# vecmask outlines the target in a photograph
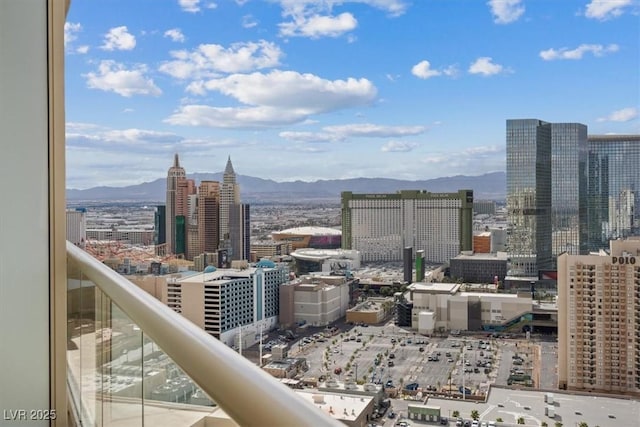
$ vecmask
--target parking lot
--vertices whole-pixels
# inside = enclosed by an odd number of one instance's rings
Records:
[[[348,375],[359,382],[371,382],[382,384],[389,393],[397,392],[397,398],[392,400],[391,410],[396,416],[392,419],[385,417],[377,420],[376,425],[394,426],[401,418],[406,421],[407,405],[415,400],[440,407],[442,416],[449,418],[451,427],[456,424],[452,416],[455,410],[466,420],[470,420],[472,411],[477,410],[482,421],[504,420],[497,425],[516,425],[519,418],[528,426],[538,426],[544,421],[553,426],[557,421],[569,426],[587,420],[601,426],[636,425],[640,417],[640,405],[638,401],[590,396],[577,396],[556,392],[556,414],[552,419],[545,414],[544,392],[527,389],[526,385],[553,390],[557,382],[557,348],[554,338],[528,340],[523,337],[475,335],[471,336],[425,337],[389,322],[383,325],[371,326],[338,324],[339,331],[335,336],[323,337],[323,328],[308,328],[303,336],[289,342],[291,356],[307,358],[309,368],[304,377],[347,379]],[[459,388],[463,385],[472,395],[485,393],[490,390],[487,400],[478,401],[471,395],[462,396]],[[493,388],[489,389],[489,385],[504,386],[523,386],[520,390]],[[417,421],[411,420],[408,425],[420,425]]]
[[[390,322],[384,325],[374,326],[343,325],[338,335],[317,341],[312,338],[300,339],[291,343],[291,355],[306,358],[310,369],[304,376],[322,378],[330,376],[343,380],[348,376],[361,382],[373,382],[411,394],[440,393],[454,395],[460,392],[463,385],[466,393],[475,394],[486,393],[490,383],[495,382],[506,385],[514,371],[531,377],[533,360],[516,349],[517,343],[485,337],[425,337],[399,327]]]

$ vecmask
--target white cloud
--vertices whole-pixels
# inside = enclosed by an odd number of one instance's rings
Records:
[[[453,174],[461,174],[468,175],[482,174],[492,171],[497,171],[504,170],[505,166],[505,146],[490,145],[486,146],[469,147],[457,150],[441,151],[431,151],[429,155],[415,159],[420,163],[424,165],[428,165],[431,172],[437,174],[434,176],[449,176]]]
[[[437,76],[439,76],[443,73],[435,69],[431,69],[431,65],[429,61],[424,60],[413,66],[411,71],[413,75],[417,77],[422,79],[426,79]]]
[[[498,24],[508,24],[516,21],[524,14],[525,10],[521,0],[489,0],[487,4],[489,5],[491,12],[494,17],[494,22]]]
[[[599,122],[626,122],[638,118],[639,114],[638,109],[634,107],[622,108],[624,109],[617,110],[609,114],[608,116],[599,118],[596,120]]]
[[[80,54],[84,54],[88,53],[88,52],[90,48],[88,45],[81,45],[83,46],[79,46],[76,50],[76,52]]]
[[[605,20],[623,15],[625,7],[632,5],[632,0],[593,0],[586,6],[585,16],[589,18],[600,20]]]
[[[77,33],[82,31],[82,24],[78,23],[65,22],[64,27],[64,45],[66,46],[77,39]]]
[[[491,57],[480,57],[469,66],[468,72],[472,74],[480,74],[484,76],[489,76],[502,73],[508,71],[501,65],[493,63]]]
[[[324,131],[336,134],[345,137],[376,137],[380,138],[399,137],[418,135],[426,132],[427,128],[423,126],[385,126],[365,123],[363,124],[352,124],[329,126],[323,128]]]
[[[403,141],[389,141],[381,147],[381,151],[386,152],[407,152],[411,151],[417,147],[418,147],[418,143]]]
[[[102,49],[111,51],[116,50],[132,50],[136,45],[136,40],[134,36],[128,32],[127,26],[121,26],[119,27],[111,28],[105,36],[104,44],[101,47]]]
[[[109,129],[105,129],[96,125],[92,127],[74,127],[67,124],[66,133],[66,138],[70,146],[79,147],[110,147],[112,148],[126,146],[130,149],[139,151],[146,150],[150,148],[160,148],[168,144],[173,144],[184,140],[184,138],[173,133],[133,128],[117,130]]]
[[[343,141],[350,137],[357,138],[378,138],[401,137],[418,135],[427,131],[427,128],[423,126],[386,126],[367,123],[359,123],[355,124],[350,124],[330,126],[323,127],[322,132],[301,132],[285,131],[280,133],[279,136],[291,141],[312,143],[323,142],[338,142]]]
[[[340,141],[344,138],[339,135],[330,133],[314,132],[304,132],[287,131],[278,133],[280,137],[291,141],[313,143],[320,143]]]
[[[228,48],[215,44],[203,44],[191,51],[184,50],[172,51],[171,55],[175,60],[165,62],[160,66],[159,70],[179,79],[196,79],[210,77],[214,77],[219,73],[231,73],[251,71],[258,69],[274,67],[278,65],[283,54],[279,47],[273,43],[261,40],[257,42],[235,43]]]
[[[451,77],[455,77],[458,73],[458,68],[454,65],[447,66],[446,68],[440,69],[432,69],[429,61],[424,60],[413,66],[411,71],[413,75],[419,78],[423,79],[427,79],[433,77],[445,75]]]
[[[186,39],[186,38],[179,28],[174,28],[166,31],[165,30],[164,36],[169,38],[173,41],[183,43]]]
[[[611,44],[607,46],[604,46],[600,44],[582,44],[575,49],[561,48],[557,50],[552,48],[540,52],[539,54],[541,58],[548,61],[551,60],[560,60],[564,59],[575,60],[582,59],[583,55],[590,52],[596,57],[600,57],[608,53],[617,52],[620,47],[616,44]]]
[[[252,28],[257,26],[258,25],[258,21],[250,14],[246,15],[244,15],[242,19],[242,26],[245,28]]]
[[[408,2],[405,0],[271,0],[282,5],[283,11],[283,15],[287,16],[289,15],[303,13],[306,11],[330,11],[334,5],[340,5],[348,3],[358,3],[363,4],[385,11],[391,16],[395,17],[404,14],[408,7]]]
[[[267,106],[285,109],[298,112],[302,114],[315,114],[368,104],[372,102],[375,98],[377,91],[373,83],[366,79],[349,78],[345,80],[326,80],[312,74],[303,74],[293,71],[286,71],[274,70],[267,74],[257,72],[250,74],[235,74],[222,78],[197,83],[201,91],[216,91],[236,99],[244,104]]]
[[[162,92],[154,83],[152,79],[146,76],[147,68],[145,65],[138,65],[130,69],[126,69],[124,65],[111,60],[102,60],[99,65],[97,72],[90,72],[83,76],[87,79],[87,87],[107,91],[111,91],[125,97],[130,97],[134,95],[146,95],[159,96]]]
[[[308,17],[300,17],[291,22],[287,22],[279,24],[280,30],[280,35],[288,37],[308,37],[312,38],[329,37],[337,37],[347,32],[354,30],[357,26],[357,21],[351,13],[345,12],[337,16],[327,16],[315,15]]]
[[[205,5],[205,8],[210,9],[215,9],[219,6],[214,2],[210,2]]]
[[[178,0],[179,5],[182,9],[183,11],[188,12],[195,13],[200,11],[200,0]]]
[[[251,107],[247,108],[213,107],[206,105],[183,105],[164,121],[172,125],[197,126],[219,128],[252,129],[256,129],[287,125],[301,122],[307,116],[303,113],[294,111],[283,111],[279,109],[271,107]]]
[[[204,81],[189,85],[188,90],[196,92],[216,91],[233,98],[246,106],[238,107],[216,107],[194,104],[181,106],[176,112],[165,121],[172,124],[229,128],[260,128],[304,122],[310,115],[330,112],[352,107],[370,104],[375,98],[377,91],[374,85],[367,79],[325,80],[311,74],[302,74],[291,71],[273,71],[268,74],[255,73],[249,74],[235,74],[224,78]]]
[[[316,38],[323,37],[336,37],[353,30],[357,27],[357,20],[350,12],[344,12],[336,16],[332,14],[333,6],[349,3],[361,3],[385,11],[391,16],[401,16],[409,6],[405,0],[271,0],[280,4],[282,8],[282,15],[289,20],[280,24],[280,35],[287,37],[295,36]],[[355,38],[350,38],[348,42],[354,42]]]

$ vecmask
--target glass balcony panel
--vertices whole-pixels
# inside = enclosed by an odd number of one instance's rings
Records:
[[[100,349],[99,361],[103,387],[98,394],[102,402],[102,422],[105,427],[124,427],[143,426],[143,404],[142,359],[142,333],[139,327],[116,305],[109,298],[103,297],[104,307],[101,325],[101,329],[96,335],[102,338],[101,343],[95,348]]]
[[[284,386],[218,341],[80,249],[67,242],[68,385],[72,418],[75,425],[107,427],[209,425],[220,422],[225,425],[280,425],[284,423],[297,425],[336,426],[341,424],[305,402]],[[183,373],[184,368],[226,410],[218,412],[208,397]],[[180,364],[174,362],[144,331],[166,345],[169,352]],[[250,411],[245,408],[247,400],[253,403]]]
[[[145,425],[149,425],[161,427],[171,427],[179,425],[194,425],[211,413],[214,409],[214,403],[155,342],[143,333],[143,347],[144,359],[143,366],[144,388],[144,417]]]

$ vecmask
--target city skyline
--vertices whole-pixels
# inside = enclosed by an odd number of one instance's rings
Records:
[[[172,155],[178,151],[185,168],[194,172],[222,171],[228,155],[245,174],[283,181],[363,177],[388,177],[416,180],[461,174],[472,175],[505,170],[505,119],[539,117],[552,122],[577,122],[587,124],[590,134],[640,134],[638,88],[639,50],[638,3],[630,0],[616,2],[577,0],[562,2],[535,2],[526,0],[459,2],[384,0],[332,1],[217,1],[178,0],[98,3],[78,0],[71,4],[66,26],[67,187],[82,189],[103,185],[122,186],[146,182],[163,175]]]

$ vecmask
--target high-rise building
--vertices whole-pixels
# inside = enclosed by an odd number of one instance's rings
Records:
[[[510,275],[536,277],[539,270],[551,270],[553,265],[552,258],[551,207],[552,198],[551,191],[552,168],[551,164],[552,138],[551,124],[537,119],[506,120],[507,183],[508,252],[511,264]]]
[[[246,204],[234,204],[229,207],[229,239],[231,246],[231,260],[250,260],[250,252],[251,248],[250,239],[250,205]]]
[[[343,192],[341,197],[342,209],[342,248],[359,250],[362,256],[362,261],[401,261],[403,257],[403,249],[408,246],[425,252],[425,261],[439,263],[447,262],[461,252],[472,249],[472,228],[473,194],[472,190],[461,190],[456,193],[435,193],[413,190],[404,190],[396,193],[386,194],[355,194],[351,192]]]
[[[231,205],[240,204],[240,197],[239,186],[236,181],[236,175],[229,156],[223,175],[223,180],[220,193],[220,233],[219,238],[221,242],[229,239],[229,210]]]
[[[66,239],[76,245],[81,245],[87,240],[86,231],[86,208],[77,208],[70,210],[72,209],[66,211]]]
[[[230,345],[234,345],[236,337],[240,331],[240,327],[247,331],[252,329],[251,341],[245,344],[252,345],[260,328],[266,332],[276,326],[279,308],[279,287],[288,280],[289,274],[287,267],[268,261],[262,261],[254,267],[241,270],[233,269],[216,269],[212,267],[205,268],[204,272],[181,279],[170,280],[167,284],[167,300],[163,300],[170,308],[187,318],[213,336]]]
[[[219,229],[220,183],[217,181],[201,181],[198,191],[198,217],[197,221],[200,247],[198,254],[205,252],[217,252],[219,241]]]
[[[173,166],[169,168],[167,176],[166,199],[166,240],[169,253],[176,253],[176,217],[179,211],[178,206],[180,200],[178,188],[180,182],[186,180],[186,174],[184,168],[180,167],[178,154],[175,154]]]
[[[596,250],[607,247],[609,239],[624,238],[628,236],[640,235],[640,166],[640,135],[589,135],[588,143],[588,250]]]
[[[154,245],[162,245],[166,243],[166,205],[157,205],[154,214]]]
[[[623,240],[610,240],[610,254],[602,251],[598,254],[586,255],[562,254],[558,259],[558,368],[559,388],[640,395],[640,303],[640,238]]]
[[[558,255],[564,252],[576,254],[587,254],[587,126],[577,123],[551,123],[551,192],[552,196],[551,207],[552,251],[553,270]]]

